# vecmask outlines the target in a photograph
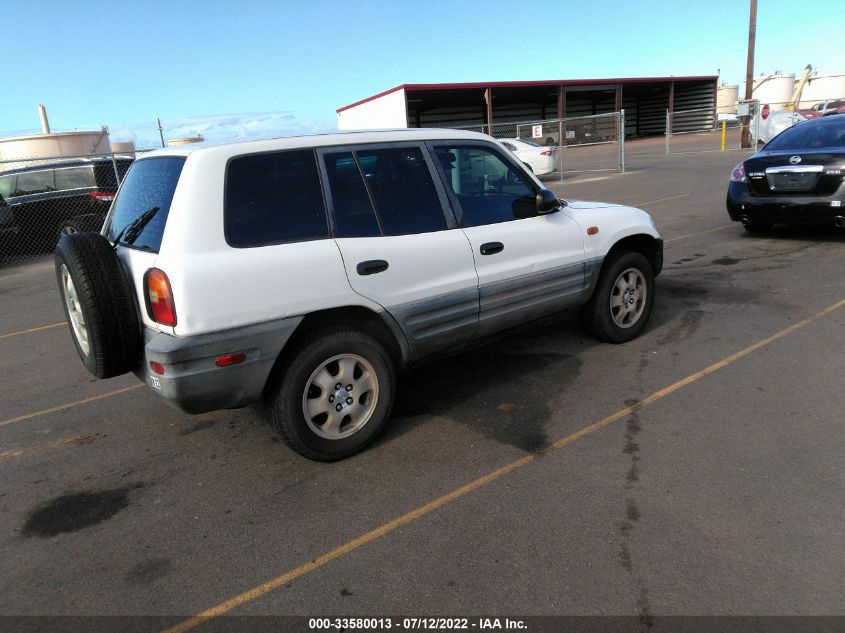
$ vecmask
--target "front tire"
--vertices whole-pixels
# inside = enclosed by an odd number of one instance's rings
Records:
[[[319,461],[335,461],[357,453],[375,439],[386,423],[392,408],[395,390],[396,374],[393,363],[384,347],[373,338],[356,330],[344,328],[332,328],[311,333],[295,346],[287,363],[287,369],[273,380],[268,389],[266,402],[271,425],[291,449],[308,458]]]
[[[655,294],[655,288],[653,267],[647,258],[638,252],[620,251],[610,256],[605,263],[592,297],[582,310],[582,321],[586,329],[598,339],[613,343],[624,343],[637,337],[646,325],[652,311]]]

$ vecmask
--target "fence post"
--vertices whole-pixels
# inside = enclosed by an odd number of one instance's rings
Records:
[[[665,136],[665,153],[669,155],[669,138],[671,121],[670,118],[670,112],[667,108],[666,113]]]
[[[619,123],[619,133],[618,137],[619,147],[619,162],[620,172],[625,173],[625,167],[625,111],[623,107],[618,115]]]
[[[116,162],[115,154],[113,152],[111,155],[111,159],[115,176],[116,180],[116,184],[119,188],[120,183],[120,179]]]
[[[563,120],[559,118],[558,123],[559,130],[558,149],[558,162],[559,182],[562,183],[564,179],[563,174],[563,154],[564,150],[563,127]]]

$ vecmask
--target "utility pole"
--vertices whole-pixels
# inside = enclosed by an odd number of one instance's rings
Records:
[[[165,142],[163,136],[163,130],[161,124],[160,118],[157,118],[158,129],[160,134],[161,144],[162,148],[166,147],[165,146]],[[751,1],[756,3],[756,0]]]
[[[750,102],[752,98],[754,70],[754,60],[756,29],[757,0],[750,0],[750,12],[747,59],[745,98],[746,102]],[[753,117],[743,117],[746,119],[742,131],[741,146],[744,148],[751,148],[751,143],[750,124]]]

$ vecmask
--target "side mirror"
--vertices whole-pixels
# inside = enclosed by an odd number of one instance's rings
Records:
[[[537,214],[541,215],[553,213],[557,211],[562,207],[555,193],[547,189],[541,189],[536,196],[536,210]]]

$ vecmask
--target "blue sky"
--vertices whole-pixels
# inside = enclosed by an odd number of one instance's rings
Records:
[[[410,0],[322,2],[230,0],[95,2],[83,0],[3,0],[4,29],[0,68],[5,79],[0,98],[0,137],[39,130],[36,105],[43,101],[56,132],[109,125],[114,140],[133,139],[142,147],[158,137],[154,122],[159,116],[169,137],[203,132],[208,138],[245,137],[335,129],[335,109],[402,83],[524,80],[714,74],[719,68],[728,84],[744,81],[749,0],[540,2]],[[799,73],[808,62],[823,72],[845,72],[845,0],[759,0],[755,74],[777,70]]]

